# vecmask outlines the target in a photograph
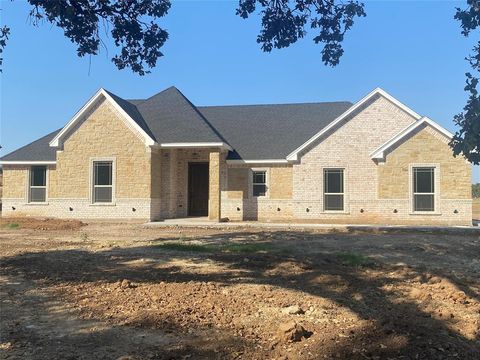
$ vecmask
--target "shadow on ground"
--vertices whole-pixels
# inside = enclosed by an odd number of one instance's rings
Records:
[[[28,290],[32,290],[39,284],[52,289],[57,285],[80,286],[86,284],[118,284],[125,279],[137,285],[212,284],[225,289],[243,284],[261,285],[326,299],[352,312],[366,324],[361,331],[345,332],[342,336],[322,334],[319,341],[311,345],[303,358],[324,358],[361,359],[369,358],[386,359],[480,359],[479,318],[471,318],[472,326],[478,329],[467,336],[454,329],[455,317],[444,314],[442,318],[434,316],[416,299],[405,295],[405,289],[412,283],[427,284],[446,281],[465,294],[451,300],[454,308],[475,305],[479,309],[478,277],[479,237],[462,237],[454,238],[441,235],[391,235],[388,241],[378,237],[379,244],[362,247],[362,236],[376,236],[356,234],[316,234],[288,231],[270,232],[234,232],[181,240],[177,237],[157,239],[148,246],[109,249],[95,252],[77,249],[27,253],[3,259],[0,274],[9,279],[22,278],[32,282]],[[193,322],[187,324],[161,311],[149,312],[148,308],[126,324],[112,324],[107,328],[84,334],[77,332],[61,339],[58,346],[81,344],[100,347],[104,345],[103,353],[108,354],[109,338],[118,337],[127,345],[130,331],[137,336],[140,331],[163,330],[166,342],[161,346],[137,342],[135,353],[161,359],[179,359],[193,353],[193,358],[235,358],[242,354],[247,358],[262,358],[275,351],[287,356],[278,344],[259,350],[256,341],[247,339],[235,331],[216,333],[215,320],[206,327]],[[195,265],[208,261],[221,267],[205,272],[185,271],[182,260]],[[204,244],[209,246],[206,251],[183,251],[179,248],[165,248],[162,243]],[[343,254],[352,250],[373,261],[365,264],[345,264]],[[224,244],[260,242],[264,245],[258,252],[254,249],[233,251]],[[196,330],[195,340],[180,348],[175,347],[177,337],[189,338],[192,327]],[[32,338],[31,334],[16,333],[4,335],[19,340]],[[44,312],[52,312],[53,306],[39,300]],[[132,262],[141,262],[142,266],[132,266]],[[8,288],[4,291],[15,293],[15,288]],[[12,307],[14,311],[22,312],[21,307]],[[218,351],[218,344],[228,351]],[[464,259],[452,261],[452,256]],[[53,344],[49,342],[40,352]],[[73,295],[71,301],[80,301]],[[209,339],[200,339],[198,333]]]

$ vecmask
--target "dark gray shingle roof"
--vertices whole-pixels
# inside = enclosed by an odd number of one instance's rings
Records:
[[[229,159],[242,159],[247,160],[260,159],[282,159],[352,106],[351,102],[336,102],[293,104],[262,105],[211,106],[195,107],[176,87],[171,87],[147,99],[125,100],[112,93],[108,93],[137,124],[158,143],[189,142],[225,142],[235,150],[229,154]],[[56,149],[49,146],[50,142],[60,130],[58,130],[1,158],[2,161],[54,161]]]
[[[221,135],[214,129],[197,109],[176,87],[171,87],[137,104],[137,109],[154,135],[157,143],[192,142],[225,142]]]
[[[327,102],[323,103],[288,104],[266,105],[211,106],[197,107],[217,130],[224,136],[235,151],[228,157],[232,159],[257,160],[266,159],[285,159],[287,155],[297,148],[352,106],[351,102]]]
[[[55,131],[6,155],[1,158],[2,161],[56,161],[56,150],[58,149],[49,146],[49,142],[54,138],[61,129]]]

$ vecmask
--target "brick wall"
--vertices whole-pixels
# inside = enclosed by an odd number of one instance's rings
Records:
[[[263,221],[274,220],[283,220],[292,219],[293,215],[292,193],[293,191],[293,170],[291,165],[275,165],[267,167],[261,166],[254,167],[254,169],[264,169],[267,173],[267,196],[263,197],[253,197],[250,190],[251,186],[252,167],[247,165],[229,165],[227,171],[226,189],[222,195],[222,218],[227,218],[231,220],[259,220]]]
[[[250,195],[251,165],[225,165],[225,152],[214,158],[216,166],[214,174],[220,189],[221,217],[236,220],[256,219],[264,221],[298,220],[315,222],[466,225],[471,223],[472,205],[470,194],[470,166],[462,159],[452,157],[445,138],[429,128],[425,128],[387,154],[385,162],[379,165],[371,159],[370,153],[416,120],[383,97],[376,97],[337,127],[336,131],[326,138],[319,139],[302,154],[297,164],[266,166],[268,191],[266,197],[255,198]],[[150,149],[127,127],[114,108],[105,102],[100,102],[66,140],[63,150],[57,153],[57,165],[48,167],[48,205],[33,205],[27,203],[28,168],[20,166],[4,166],[3,214],[91,218],[115,218],[158,219],[188,216],[188,162],[211,162],[211,154],[219,149]],[[436,213],[431,215],[412,214],[408,169],[412,163],[438,163],[440,168],[440,196]],[[90,198],[91,176],[91,161],[95,158],[115,158],[116,178],[115,205],[93,205]],[[323,172],[324,168],[343,168],[345,172],[345,210],[339,214],[323,211]]]

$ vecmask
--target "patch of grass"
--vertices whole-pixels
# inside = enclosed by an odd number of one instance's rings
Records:
[[[87,241],[89,237],[87,233],[83,232],[80,234],[80,237],[82,241]]]
[[[182,242],[186,241],[188,240],[188,236],[184,235],[186,234],[181,233],[178,240]]]
[[[16,223],[5,223],[7,224],[2,224],[1,227],[3,228],[12,229],[16,229],[20,228],[20,224]]]
[[[254,253],[264,251],[270,251],[274,250],[274,248],[272,244],[264,243],[239,243],[237,244],[227,244],[222,246],[222,251],[225,251],[237,253]]]
[[[163,243],[156,246],[168,250],[178,251],[193,252],[204,252],[217,253],[221,252],[244,253],[254,253],[264,251],[271,251],[275,248],[270,244],[260,243],[249,243],[241,244],[243,243],[233,244],[221,244],[217,245],[207,244],[194,244],[175,242],[171,242],[167,243]]]
[[[201,244],[196,244],[176,243],[171,242],[169,243],[165,243],[157,245],[159,247],[168,250],[178,251],[191,252],[214,252],[216,247],[207,245]]]
[[[357,253],[341,253],[337,255],[343,265],[361,267],[366,267],[373,266],[374,262],[370,259],[369,258]]]

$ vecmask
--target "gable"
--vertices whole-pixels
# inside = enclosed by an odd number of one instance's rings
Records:
[[[61,147],[65,138],[77,130],[81,124],[85,121],[92,112],[92,110],[102,102],[108,102],[119,117],[131,131],[147,145],[154,145],[155,143],[154,139],[148,134],[145,128],[142,128],[132,116],[133,110],[125,107],[115,101],[111,94],[101,88],[77,113],[54,138],[50,141],[49,145],[53,147]]]
[[[71,151],[73,145],[76,149],[87,147],[101,149],[111,147],[110,143],[116,142],[123,143],[126,148],[130,146],[138,146],[145,150],[145,145],[141,136],[130,128],[123,118],[109,102],[104,99],[96,102],[84,116],[69,133],[65,134],[62,140],[63,144],[63,152]]]
[[[341,126],[343,122],[347,121],[352,118],[366,107],[373,101],[381,97],[398,110],[414,120],[419,120],[421,116],[386,92],[380,88],[376,88],[366,96],[360,100],[339,116],[327,126],[315,134],[313,136],[287,156],[287,160],[293,161],[297,161],[300,154],[305,152],[315,143],[321,138],[325,138]],[[369,123],[364,125],[368,127]]]
[[[385,160],[378,168],[378,189],[380,198],[400,199],[409,197],[409,167],[414,164],[425,164],[438,165],[440,173],[440,191],[442,198],[451,199],[467,199],[471,196],[470,191],[471,176],[469,164],[461,157],[455,158],[451,149],[448,144],[448,138],[433,128],[428,123],[424,123],[386,151]]]
[[[382,145],[371,154],[372,159],[377,160],[382,160],[385,158],[385,154],[391,149],[405,141],[410,137],[417,133],[420,129],[426,128],[433,134],[444,141],[444,142],[448,143],[453,136],[450,132],[439,125],[432,120],[424,116],[420,121],[417,121],[407,127],[394,136]]]
[[[115,193],[117,199],[132,197],[133,198],[148,198],[150,194],[150,159],[151,153],[142,140],[127,126],[125,122],[108,101],[104,100],[95,105],[85,119],[69,136],[64,139],[63,150],[57,152],[57,160],[56,165],[57,179],[55,196],[59,198],[72,198],[87,199],[90,195],[89,179],[91,179],[91,164],[93,160],[109,159],[115,162],[116,184]],[[137,174],[143,174],[146,176],[134,176]]]

